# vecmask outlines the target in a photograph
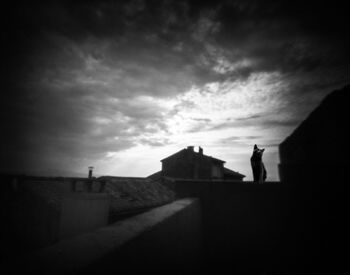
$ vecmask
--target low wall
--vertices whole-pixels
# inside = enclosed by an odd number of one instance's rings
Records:
[[[27,274],[45,274],[88,273],[115,272],[128,273],[143,272],[181,273],[185,271],[198,269],[201,244],[201,220],[200,205],[198,199],[192,199],[186,198],[154,209],[147,212],[119,222],[73,238],[61,241],[53,246],[42,249],[30,255],[25,259],[20,259],[16,262],[8,262],[12,269],[19,268],[25,268]]]
[[[312,273],[324,270],[331,271],[339,270],[340,263],[345,262],[340,247],[345,235],[345,200],[344,181],[322,180],[318,178],[313,180],[309,179],[295,179],[294,184],[276,183],[254,184],[250,182],[239,183],[235,182],[198,181],[194,182],[177,180],[170,183],[180,197],[190,195],[200,198],[203,216],[203,238],[202,271],[210,274],[247,272],[252,273],[274,272],[279,273],[287,272],[292,273]]]
[[[59,239],[63,239],[69,237],[93,230],[107,225],[110,205],[110,195],[103,193],[74,193],[68,194],[62,199],[59,236]]]
[[[203,216],[203,237],[202,264],[201,269],[202,273],[216,274],[225,273],[223,274],[246,272],[251,273],[297,271],[299,267],[295,266],[296,256],[295,257],[298,226],[295,209],[298,203],[294,195],[294,187],[275,182],[268,182],[264,184],[255,184],[251,182],[211,181],[192,181],[178,180],[171,183],[173,188],[180,197],[189,195],[199,197],[201,204]]]
[[[24,189],[32,186],[36,183],[30,182],[24,184],[17,192],[9,192],[2,197],[1,206],[1,215],[4,225],[1,229],[1,253],[0,260],[10,257],[14,255],[24,254],[34,249],[38,249],[52,245],[63,239],[99,228],[107,225],[110,202],[110,195],[103,193],[69,193],[70,184],[61,183],[64,191],[48,196],[49,192],[40,194]],[[40,187],[47,185],[54,184],[51,182],[43,182]]]
[[[60,212],[46,203],[44,199],[40,197],[25,193],[20,193],[9,199],[3,206],[3,210],[6,215],[4,224],[1,230],[5,229],[1,235],[2,243],[1,241],[2,258],[8,257],[12,254],[17,255],[30,249],[36,249],[50,245],[58,241],[60,220]]]

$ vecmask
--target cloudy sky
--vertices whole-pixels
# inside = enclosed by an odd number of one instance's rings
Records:
[[[318,1],[216,1],[212,3],[203,1],[138,1],[92,1],[35,3],[29,2],[6,7],[3,20],[4,66],[7,73],[1,95],[1,171],[48,175],[87,175],[87,166],[95,166],[95,175],[146,176],[160,170],[160,160],[190,145],[203,147],[204,153],[226,161],[226,167],[247,175],[247,181],[252,178],[249,160],[254,144],[266,148],[264,158],[269,180],[278,180],[278,146],[319,103],[328,93],[350,82],[349,45],[346,8],[335,1],[324,2]]]

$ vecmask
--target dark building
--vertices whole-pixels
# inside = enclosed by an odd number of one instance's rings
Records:
[[[282,182],[296,183],[302,181],[310,183],[314,182],[318,183],[328,181],[333,181],[345,179],[345,172],[348,168],[349,160],[349,126],[348,115],[350,86],[347,86],[342,89],[335,91],[327,96],[321,103],[301,124],[288,138],[280,144],[279,149],[280,157],[279,174]]]
[[[190,146],[162,160],[162,167],[161,176],[174,178],[191,179],[226,179],[233,180],[242,181],[245,176],[239,173],[226,168],[224,166],[225,161],[209,156],[203,154],[203,150],[200,146],[198,152],[195,152],[193,146]]]
[[[280,157],[281,162],[279,168],[281,181],[288,184],[291,192],[289,197],[293,198],[290,225],[295,236],[295,243],[298,250],[296,254],[298,264],[305,270],[310,270],[310,273],[315,272],[315,268],[330,271],[329,273],[337,273],[341,266],[346,263],[341,246],[348,237],[347,217],[348,213],[346,185],[348,181],[346,174],[349,167],[349,125],[348,116],[350,85],[329,94],[321,103],[279,147]]]

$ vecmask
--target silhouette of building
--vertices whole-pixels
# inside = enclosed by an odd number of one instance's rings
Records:
[[[348,144],[349,138],[349,126],[348,115],[350,86],[347,86],[342,89],[337,90],[328,95],[321,103],[299,126],[294,132],[279,145],[280,161],[279,170],[281,181],[294,184],[302,181],[309,183],[331,182],[345,179],[345,172],[348,168],[349,158],[349,148]]]
[[[279,147],[280,159],[279,171],[282,183],[288,183],[291,192],[290,196],[294,201],[294,209],[291,216],[298,228],[303,228],[295,235],[296,247],[299,247],[301,256],[298,260],[300,266],[307,270],[313,270],[320,265],[323,270],[333,270],[330,272],[335,274],[334,270],[343,256],[343,252],[338,246],[344,242],[348,235],[346,218],[348,214],[346,185],[348,181],[349,159],[349,124],[348,117],[350,85],[329,94],[320,104]]]
[[[161,160],[162,164],[162,170],[160,174],[161,176],[166,177],[188,179],[217,179],[222,180],[226,179],[233,180],[242,181],[245,176],[239,173],[224,167],[225,161],[209,156],[203,154],[203,150],[200,146],[198,152],[195,152],[193,146],[188,146],[187,148],[183,149],[176,153],[168,157]],[[150,177],[158,175],[156,174],[150,176]]]

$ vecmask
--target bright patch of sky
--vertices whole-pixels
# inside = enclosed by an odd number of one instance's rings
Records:
[[[105,159],[100,161],[102,165],[99,169],[99,173],[135,176],[145,176],[160,169],[160,164],[159,160],[184,148],[189,145],[202,146],[207,154],[227,161],[226,166],[238,171],[247,175],[247,179],[251,179],[250,174],[249,160],[252,146],[256,143],[262,146],[267,145],[266,154],[269,159],[267,166],[270,172],[270,180],[278,180],[277,170],[272,167],[278,163],[277,144],[285,137],[284,133],[274,133],[273,129],[264,129],[264,117],[268,118],[275,115],[281,102],[279,94],[283,86],[279,73],[255,73],[244,81],[237,82],[209,83],[202,87],[194,86],[188,91],[176,97],[163,99],[142,96],[134,98],[133,106],[141,105],[145,106],[152,105],[155,110],[161,110],[164,121],[165,129],[158,129],[140,135],[135,139],[137,146],[121,152],[108,152]],[[99,124],[103,124],[108,121],[100,118],[95,121]],[[241,120],[253,120],[246,125]],[[151,144],[142,144],[142,140],[148,140]],[[259,114],[259,119],[254,120],[255,115]],[[158,141],[161,147],[153,145]]]

